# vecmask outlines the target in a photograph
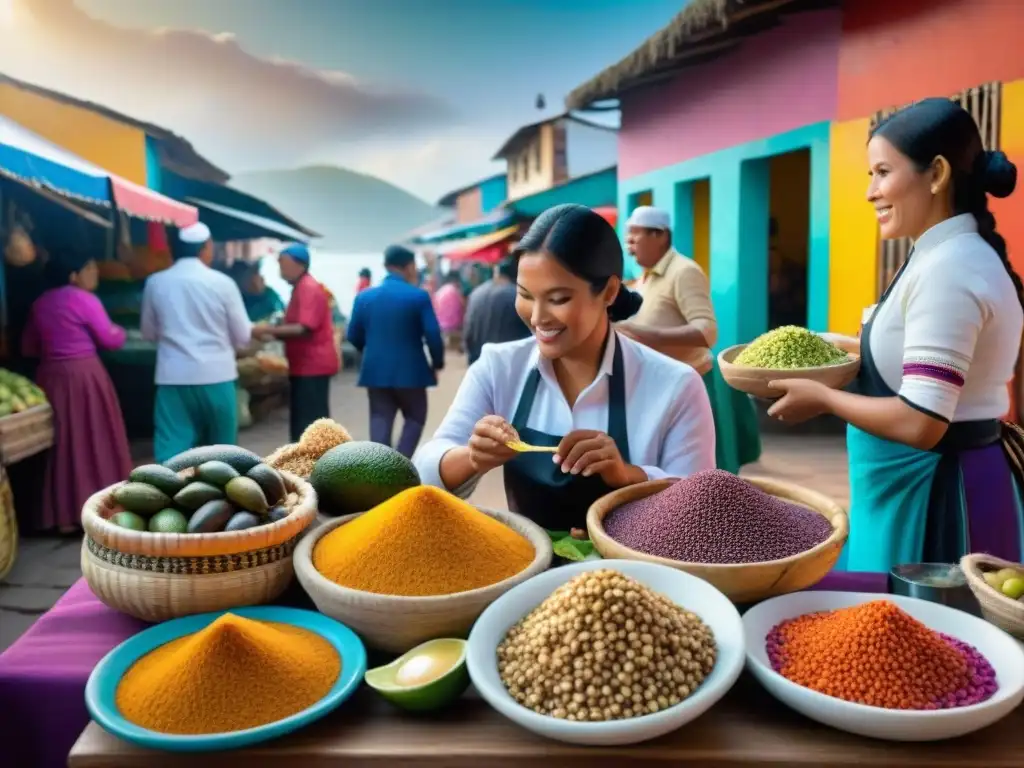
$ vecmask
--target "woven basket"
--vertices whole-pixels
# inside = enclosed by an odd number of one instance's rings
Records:
[[[7,474],[2,465],[0,465],[0,582],[8,575],[13,567],[16,559],[18,546],[18,527],[13,495]]]
[[[960,561],[960,565],[969,585],[979,604],[985,619],[1019,640],[1024,641],[1024,602],[1012,599],[1000,593],[986,583],[982,575],[982,570],[996,570],[1009,567],[1024,571],[1024,565],[1007,561],[985,554],[966,555]]]
[[[371,646],[380,650],[400,654],[426,641],[444,637],[465,637],[478,617],[488,605],[516,585],[550,567],[553,553],[550,537],[543,529],[525,518],[510,512],[478,508],[482,512],[503,523],[528,539],[535,548],[535,559],[520,573],[493,585],[450,595],[418,597],[381,595],[343,587],[327,579],[317,571],[312,562],[313,549],[322,536],[356,518],[360,513],[331,520],[312,531],[300,542],[295,555],[295,571],[299,581],[320,612],[345,624],[355,631]]]
[[[778,370],[734,365],[732,361],[749,345],[741,344],[724,349],[718,356],[719,367],[723,378],[729,386],[737,390],[765,399],[776,399],[784,393],[767,386],[770,381],[790,379],[811,379],[833,389],[842,389],[851,383],[857,376],[860,366],[859,354],[849,353],[849,362],[828,366]]]
[[[240,531],[199,534],[154,533],[125,530],[108,521],[120,509],[111,496],[119,484],[94,494],[83,508],[82,523],[85,530],[81,559],[83,574],[91,589],[105,605],[146,621],[161,621],[181,616],[271,602],[287,589],[293,578],[292,554],[302,535],[316,519],[316,495],[310,485],[289,473],[281,473],[293,503],[291,514],[277,522]],[[188,477],[192,469],[179,474]]]
[[[48,404],[42,404],[18,413],[0,418],[0,462],[8,466],[49,448],[53,445],[54,431],[52,407]]]
[[[654,480],[620,489],[601,498],[590,507],[587,518],[589,536],[600,555],[607,559],[622,559],[644,561],[668,566],[692,574],[712,584],[736,603],[749,603],[808,588],[820,581],[837,562],[848,535],[848,517],[840,505],[826,496],[794,484],[768,478],[748,477],[747,480],[765,492],[788,502],[799,504],[827,518],[833,526],[833,533],[828,539],[810,550],[782,559],[760,563],[732,564],[689,563],[646,554],[627,547],[612,539],[604,530],[603,519],[613,510],[627,503],[653,495],[671,486],[676,479]],[[751,525],[751,535],[756,535],[756,526]]]

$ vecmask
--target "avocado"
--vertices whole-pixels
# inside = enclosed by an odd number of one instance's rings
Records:
[[[227,483],[225,490],[227,497],[237,505],[248,511],[264,516],[269,510],[269,504],[259,484],[254,480],[248,477],[236,477]]]
[[[215,460],[206,462],[196,467],[195,479],[217,487],[222,488],[232,479],[240,476],[240,473],[230,465],[222,461]]]
[[[190,510],[197,510],[205,504],[210,501],[224,498],[224,493],[221,489],[204,482],[196,481],[189,484],[174,496],[174,503],[181,507]]]
[[[125,510],[117,513],[110,518],[110,522],[120,527],[130,530],[141,531],[145,531],[147,526],[145,520],[139,514]]]
[[[164,462],[163,465],[177,472],[185,469],[197,467],[201,464],[210,461],[221,461],[231,466],[240,473],[244,473],[262,461],[256,454],[238,446],[232,445],[219,444],[194,448],[183,452]]]
[[[290,511],[284,506],[274,506],[269,512],[267,516],[268,522],[276,522],[283,519],[289,515]]]
[[[187,483],[174,471],[159,464],[148,464],[134,468],[127,478],[132,482],[145,483],[159,489],[169,497],[174,497]]]
[[[260,464],[247,471],[246,476],[256,481],[262,489],[268,504],[275,505],[285,498],[287,492],[283,478],[276,470],[265,464]]]
[[[152,516],[149,521],[148,528],[149,532],[164,533],[187,533],[188,519],[181,511],[171,508],[165,508]]]
[[[227,501],[223,499],[215,499],[205,503],[193,514],[189,521],[187,532],[192,534],[203,533],[212,533],[222,531],[228,522],[236,513],[235,508]]]
[[[171,505],[171,498],[159,489],[146,483],[136,482],[130,482],[117,488],[113,493],[114,501],[137,514],[149,516]]]
[[[224,527],[224,531],[231,531],[248,529],[263,524],[261,518],[251,512],[243,511],[239,511],[232,516]]]
[[[316,463],[309,479],[318,496],[321,513],[334,516],[365,512],[402,491],[421,484],[418,473],[410,461],[397,451],[378,443],[363,441],[351,441],[330,449]]]

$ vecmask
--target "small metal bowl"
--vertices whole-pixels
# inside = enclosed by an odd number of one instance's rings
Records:
[[[979,604],[974,596],[960,567],[956,564],[930,563],[898,565],[890,571],[888,579],[888,592],[892,594],[920,599],[954,608],[975,616],[981,616]]]

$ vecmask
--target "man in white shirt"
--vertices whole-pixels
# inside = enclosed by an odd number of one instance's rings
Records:
[[[189,448],[209,444],[233,444],[237,441],[236,351],[250,344],[252,328],[239,288],[230,277],[210,268],[213,257],[213,245],[208,226],[198,223],[180,231],[173,266],[148,278],[144,288],[141,319],[141,333],[144,338],[157,343],[154,455],[158,462],[163,462]]]

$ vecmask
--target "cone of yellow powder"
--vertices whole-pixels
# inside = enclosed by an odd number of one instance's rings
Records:
[[[116,691],[116,706],[123,717],[138,726],[160,733],[186,735],[226,733],[262,726],[289,717],[317,703],[332,689],[341,672],[341,659],[333,645],[317,633],[287,624],[251,620],[227,613],[198,632],[174,640],[141,657],[123,676]]]

